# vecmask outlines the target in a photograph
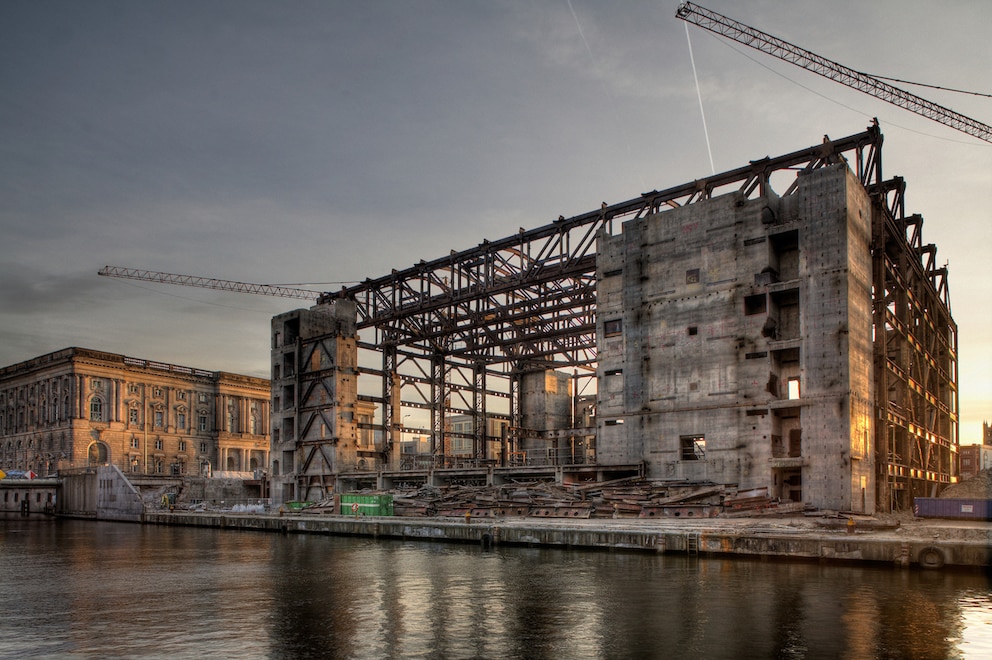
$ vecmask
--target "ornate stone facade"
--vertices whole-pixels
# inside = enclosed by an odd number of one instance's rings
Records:
[[[269,380],[224,372],[213,372],[75,347],[58,351],[0,369],[0,469],[32,470],[40,476],[52,475],[65,468],[114,464],[126,473],[166,475],[264,471],[269,461]]]

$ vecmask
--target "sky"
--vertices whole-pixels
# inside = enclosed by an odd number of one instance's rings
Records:
[[[938,245],[937,262],[948,264],[952,311],[959,326],[961,444],[980,441],[982,420],[992,421],[992,295],[988,265],[992,252],[992,145],[699,29],[674,18],[678,2],[573,0],[321,1],[173,0],[169,2],[6,0],[0,4],[0,366],[74,345],[204,369],[269,377],[269,319],[305,302],[99,277],[101,266],[114,265],[232,280],[332,290],[494,239],[638,196],[816,144],[824,138],[858,134],[877,116],[884,134],[883,174],[907,179],[906,211],[923,215],[923,242]],[[981,0],[928,1],[907,0],[706,0],[702,5],[862,72],[992,95],[992,4]],[[905,85],[907,90],[992,125],[992,98]]]

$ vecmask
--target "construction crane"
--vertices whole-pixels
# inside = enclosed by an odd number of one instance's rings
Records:
[[[98,275],[111,277],[204,288],[243,293],[274,296],[315,301],[326,292],[275,285],[255,284],[194,276],[168,273],[108,265],[98,270]]]
[[[676,17],[747,46],[779,58],[820,75],[985,141],[992,142],[992,127],[935,103],[889,84],[875,76],[854,70],[718,13],[689,2],[683,2],[678,7]]]

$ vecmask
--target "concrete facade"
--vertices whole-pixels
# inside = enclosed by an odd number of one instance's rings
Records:
[[[368,415],[367,409],[359,405],[357,386],[357,344],[355,303],[341,300],[279,315],[272,319],[272,366],[271,393],[273,405],[271,444],[272,465],[271,490],[273,504],[296,500],[321,500],[334,491],[337,472],[375,469],[378,454],[371,448],[362,446],[358,416]]]
[[[598,258],[599,400],[597,422],[597,460],[600,464],[645,462],[648,477],[736,484],[740,489],[767,488],[769,495],[822,508],[874,512],[872,388],[871,202],[865,190],[844,164],[827,167],[800,178],[796,194],[747,200],[736,192],[629,222],[618,236],[601,235]]]
[[[263,472],[268,464],[269,386],[268,380],[223,372],[212,372],[81,348],[69,348],[0,369],[0,469],[34,470],[41,477],[69,468],[112,465],[129,474],[210,474],[216,471]]]

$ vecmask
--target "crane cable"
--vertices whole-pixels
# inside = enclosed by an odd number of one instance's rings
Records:
[[[881,80],[930,88],[938,90],[977,96],[981,97],[992,98],[992,94],[958,89],[910,81],[873,74],[865,74]]]

